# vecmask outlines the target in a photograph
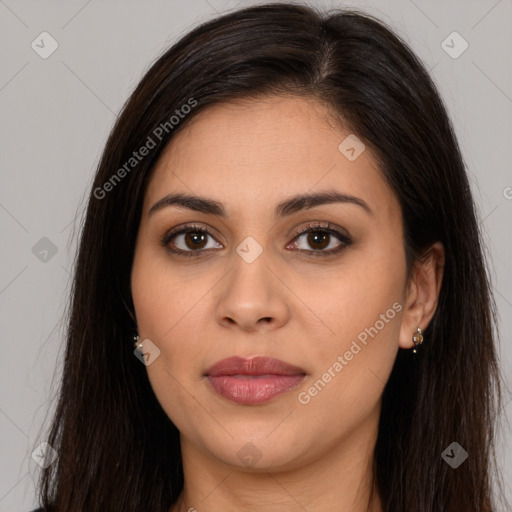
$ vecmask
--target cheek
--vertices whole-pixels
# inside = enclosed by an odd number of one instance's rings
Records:
[[[139,334],[142,339],[149,339],[159,348],[159,355],[146,369],[151,386],[158,401],[171,420],[180,430],[186,429],[190,418],[202,417],[205,411],[200,410],[198,402],[192,400],[189,392],[190,384],[187,379],[193,374],[200,375],[201,350],[196,340],[202,339],[199,335],[200,327],[196,314],[200,314],[202,305],[200,298],[205,293],[196,287],[187,287],[183,281],[183,274],[169,273],[169,266],[164,265],[149,249],[141,248],[135,255],[132,273],[132,295],[135,308]],[[186,293],[179,293],[186,287]]]
[[[305,386],[297,396],[297,400],[307,418],[314,418],[315,423],[324,425],[326,439],[338,436],[341,431],[347,436],[358,429],[365,419],[372,416],[380,405],[380,400],[397,355],[402,305],[390,291],[380,293],[380,301],[374,296],[370,300],[363,300],[358,296],[353,296],[353,302],[345,302],[345,308],[340,310],[337,322],[332,324],[336,333],[318,344],[321,348],[313,347],[312,359],[316,362],[314,372]]]
[[[351,410],[363,414],[376,405],[388,379],[398,350],[398,341],[403,304],[403,292],[405,276],[405,255],[399,246],[387,245],[387,251],[363,251],[354,256],[344,271],[331,280],[323,290],[323,319],[330,329],[320,344],[311,347],[317,360],[316,372],[310,380],[312,386],[306,390],[303,402],[310,402],[313,408],[318,408],[317,413],[322,415],[325,407],[330,408],[329,403],[342,415]],[[317,310],[321,308],[322,298],[319,294],[315,299]]]
[[[361,334],[360,339],[364,341],[366,331],[371,330],[375,335],[375,325],[379,332],[374,339],[397,341],[402,303],[404,299],[405,265],[405,255],[399,246],[395,248],[390,244],[381,249],[363,250],[354,251],[345,261],[343,267],[322,280],[320,288],[315,292],[311,285],[311,281],[303,282],[304,288],[301,292],[307,297],[307,304],[324,323],[324,343],[317,349],[326,354],[345,349]]]
[[[131,279],[132,295],[136,314],[138,331],[141,339],[150,339],[159,349],[159,355],[152,364],[147,366],[147,372],[154,390],[159,400],[175,404],[181,395],[180,386],[187,385],[190,378],[199,378],[204,370],[202,366],[204,351],[201,341],[206,339],[204,333],[207,320],[211,320],[207,294],[216,281],[205,274],[201,279],[196,279],[192,270],[176,272],[165,258],[147,245],[135,253]],[[186,393],[181,398],[186,399]]]
[[[132,271],[131,280],[132,294],[139,331],[140,335],[151,339],[156,343],[164,344],[186,325],[188,332],[187,337],[195,339],[194,324],[190,325],[190,317],[197,313],[202,307],[201,300],[210,286],[208,276],[203,276],[201,280],[195,279],[193,270],[188,270],[177,271],[169,261],[164,251],[152,248],[148,242],[136,251]]]

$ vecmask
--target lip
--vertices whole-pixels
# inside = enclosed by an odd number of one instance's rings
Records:
[[[209,368],[205,374],[213,390],[225,398],[239,404],[254,405],[267,402],[273,398],[297,387],[303,380],[306,374],[305,370],[274,358],[260,356],[247,359],[236,356],[219,361]]]

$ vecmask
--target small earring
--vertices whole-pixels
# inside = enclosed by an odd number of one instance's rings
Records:
[[[415,346],[413,350],[413,353],[417,353],[416,347],[421,344],[422,344],[424,339],[422,331],[420,327],[419,328],[418,326],[417,331],[413,336],[413,339],[412,337]]]
[[[133,341],[135,348],[141,352],[142,352],[143,347],[143,343],[141,341],[139,344],[139,336],[138,334],[133,336]]]

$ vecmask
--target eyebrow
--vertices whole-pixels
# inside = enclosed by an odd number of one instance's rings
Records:
[[[366,202],[360,198],[335,191],[329,190],[311,194],[302,194],[291,197],[279,203],[275,208],[274,214],[276,221],[300,211],[322,205],[336,203],[341,203],[357,205],[366,211],[368,214],[373,215],[372,211]],[[166,207],[175,206],[206,214],[215,215],[224,218],[228,217],[222,203],[212,199],[180,193],[171,193],[157,201],[149,210],[148,216],[152,215],[156,212]]]

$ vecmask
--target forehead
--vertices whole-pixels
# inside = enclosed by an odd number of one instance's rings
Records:
[[[387,210],[397,209],[398,205],[386,183],[369,149],[365,148],[356,159],[351,161],[340,150],[352,132],[332,116],[327,108],[316,100],[307,98],[274,96],[212,105],[193,117],[166,147],[154,169],[146,192],[145,205],[146,210],[163,195],[176,191],[213,197],[224,203],[229,214],[249,208],[256,209],[266,208],[291,195],[333,188],[341,192],[362,197],[370,204],[378,204]]]

